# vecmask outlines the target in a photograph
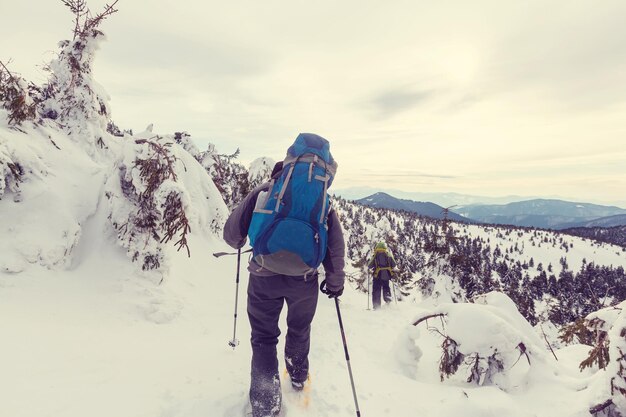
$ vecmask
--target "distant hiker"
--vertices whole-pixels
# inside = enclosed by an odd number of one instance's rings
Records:
[[[287,330],[284,356],[292,387],[296,390],[302,390],[308,378],[311,323],[315,313],[318,296],[318,265],[324,264],[326,289],[330,298],[339,297],[343,291],[345,275],[344,270],[345,243],[336,212],[331,208],[327,190],[335,176],[337,165],[330,152],[328,140],[314,134],[300,134],[288,150],[285,160],[276,164],[270,181],[254,189],[233,211],[225,224],[224,238],[229,245],[237,249],[243,247],[248,235],[253,252],[248,268],[250,272],[247,309],[251,330],[252,359],[251,370],[250,401],[254,417],[277,416],[281,407],[281,393],[277,354],[277,345],[280,332],[278,323],[283,304],[287,303]]]
[[[372,257],[368,266],[371,271],[373,276],[372,293],[372,302],[374,310],[381,307],[381,290],[382,288],[383,297],[386,303],[390,303],[392,299],[389,281],[391,280],[394,274],[393,268],[397,265],[392,255],[388,252],[386,244],[383,242],[379,242],[376,246]]]

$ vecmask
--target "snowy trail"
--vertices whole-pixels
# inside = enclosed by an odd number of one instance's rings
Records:
[[[111,417],[162,417],[239,416],[247,403],[250,359],[249,326],[245,312],[247,273],[242,266],[237,336],[241,344],[234,350],[227,345],[232,336],[236,264],[234,256],[215,259],[210,253],[227,249],[219,242],[192,237],[193,258],[189,261],[184,254],[175,253],[170,275],[162,285],[136,275],[123,250],[104,242],[89,248],[89,256],[69,271],[55,271],[34,267],[18,275],[0,274],[0,330],[3,342],[0,346],[0,392],[7,394],[0,404],[0,415],[16,417]],[[493,387],[479,387],[440,381],[437,369],[440,341],[423,330],[422,357],[418,365],[409,358],[403,336],[408,330],[418,308],[412,302],[402,302],[377,311],[368,311],[366,296],[347,288],[341,299],[341,309],[362,416],[542,416],[571,417],[585,408],[576,392],[585,378],[572,372],[571,383],[554,386],[541,384],[510,394]],[[304,408],[287,383],[283,385],[285,417],[356,416],[334,302],[321,294],[312,332],[310,404]],[[284,339],[281,335],[278,352],[282,367]],[[575,370],[580,355],[571,355],[570,367]],[[92,223],[89,233],[93,236],[99,230]],[[97,213],[93,218],[96,223],[105,220]],[[286,330],[283,313],[280,329]]]

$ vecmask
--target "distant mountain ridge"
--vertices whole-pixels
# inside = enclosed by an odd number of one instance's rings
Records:
[[[626,210],[615,206],[606,206],[588,203],[572,202],[553,199],[534,199],[525,201],[515,202],[502,205],[483,205],[479,204],[457,207],[452,210],[461,215],[484,223],[505,224],[520,226],[559,229],[571,227],[614,226],[626,224]]]
[[[626,214],[619,214],[605,217],[597,218],[593,220],[562,225],[561,228],[608,228],[626,225]]]
[[[452,220],[481,223],[498,224],[559,230],[569,228],[592,227],[612,227],[626,225],[626,210],[616,206],[608,206],[590,203],[574,202],[556,199],[533,199],[503,204],[473,204],[451,207],[448,217]],[[384,192],[378,192],[364,198],[353,200],[358,203],[369,206],[413,212],[425,216],[439,219],[443,218],[444,207],[434,203],[398,198]]]
[[[417,192],[409,192],[392,189],[383,189],[371,187],[348,187],[350,188],[334,189],[330,192],[345,199],[350,200],[357,201],[368,197],[379,192],[387,194],[399,199],[426,202],[431,202],[444,207],[455,205],[486,204],[503,204],[511,202],[527,200],[534,198],[529,196],[521,196],[511,195],[499,197],[475,196],[451,192],[441,193]]]
[[[360,204],[368,206],[388,209],[401,210],[416,213],[420,215],[438,219],[443,219],[444,207],[438,205],[430,202],[419,202],[411,200],[400,199],[383,192],[379,192],[364,198],[354,201]],[[451,211],[448,214],[448,219],[465,222],[473,222],[471,220]]]
[[[558,196],[508,195],[494,197],[477,195],[464,194],[453,192],[430,192],[408,191],[386,188],[377,188],[370,186],[355,186],[343,188],[333,188],[330,192],[335,195],[338,195],[347,200],[357,200],[365,198],[379,192],[383,192],[400,199],[406,199],[415,201],[432,202],[441,206],[446,207],[454,205],[460,205],[464,206],[473,205],[496,205],[540,199],[548,199],[566,201],[576,201],[579,199],[575,199]],[[594,204],[609,206],[617,206],[626,208],[626,201],[620,196],[611,201],[594,201]]]

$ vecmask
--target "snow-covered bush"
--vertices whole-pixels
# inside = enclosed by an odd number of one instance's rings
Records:
[[[184,248],[190,253],[186,237],[190,230],[188,220],[182,203],[183,193],[177,182],[177,169],[184,169],[176,166],[178,160],[170,151],[172,143],[157,137],[149,139],[137,139],[127,148],[119,167],[119,183],[122,196],[132,205],[112,203],[111,221],[118,234],[118,238],[127,249],[133,261],[140,261],[143,270],[158,269],[163,261],[162,249],[160,245],[172,239],[175,234],[179,231],[178,250]],[[113,194],[108,193],[107,197],[114,203]]]
[[[253,189],[270,179],[271,173],[276,163],[273,159],[265,157],[261,157],[254,160],[250,165],[248,171],[248,180],[250,185],[250,189]]]
[[[0,270],[17,274],[33,263],[52,268],[76,267],[87,249],[94,229],[114,238],[145,271],[155,271],[163,277],[167,272],[172,248],[190,255],[192,251],[191,230],[196,229],[195,238],[212,238],[220,233],[227,214],[226,206],[207,171],[198,162],[203,157],[185,131],[162,137],[146,132],[135,137],[116,126],[111,119],[107,95],[93,79],[92,70],[95,52],[104,36],[99,27],[101,22],[116,11],[114,2],[97,15],[90,13],[85,0],[61,0],[74,15],[73,39],[60,42],[61,51],[46,69],[51,73],[48,83],[41,88],[28,84],[2,66],[0,72],[0,196],[2,224],[10,237],[0,242]],[[37,111],[42,118],[33,123],[16,126],[21,121],[36,117]],[[29,201],[19,205],[5,200],[8,193],[13,194],[13,202]],[[100,220],[99,213],[109,218]]]
[[[192,155],[194,158],[199,159],[200,155],[200,152],[198,148],[192,140],[190,134],[185,131],[180,132],[175,132],[173,136],[175,142]]]
[[[429,298],[434,302],[452,302],[454,303],[467,301],[463,289],[453,274],[445,260],[439,258],[435,258],[419,272],[419,278],[417,281],[417,285],[423,297]]]
[[[0,108],[5,109],[8,114],[8,125],[19,125],[26,120],[33,120],[36,116],[36,109],[37,103],[34,97],[35,89],[33,85],[26,82],[23,78],[11,73],[5,65],[0,60]]]
[[[591,387],[592,399],[593,403],[588,411],[595,416],[620,417],[626,415],[626,301],[623,302],[613,307],[605,308],[587,316],[584,322],[588,329],[593,335],[592,347],[587,358],[580,365],[581,370],[596,364],[600,369],[596,374]]]
[[[236,162],[240,152],[238,148],[235,153],[230,155],[220,154],[213,144],[209,144],[207,150],[200,153],[197,158],[213,179],[225,202],[229,209],[235,208],[251,190],[250,183],[248,177],[248,170],[242,165]]]
[[[19,193],[19,186],[23,179],[25,172],[23,167],[18,161],[14,161],[8,151],[6,144],[1,143],[2,139],[0,137],[0,200],[6,192]]]
[[[215,234],[221,231],[226,215],[221,199],[210,178],[193,157],[176,143],[173,136],[155,136],[144,137],[140,135],[134,138],[128,136],[123,145],[122,155],[117,164],[118,175],[111,176],[106,187],[106,193],[110,206],[109,220],[117,233],[118,241],[127,251],[133,261],[138,261],[144,271],[157,269],[163,272],[167,270],[167,258],[164,252],[165,244],[172,240],[177,250],[184,249],[189,257],[191,253],[188,237],[194,224]]]
[[[3,131],[0,125],[0,201],[9,193],[13,194],[13,198],[16,202],[22,198],[21,188],[25,183],[34,178],[42,178],[48,175],[48,167],[43,157],[47,151],[43,149],[49,144],[55,145],[50,136],[46,138],[49,142],[44,146],[40,146],[40,142],[30,141],[30,134],[25,134],[22,130],[8,129]]]
[[[441,381],[449,378],[478,385],[495,385],[504,390],[508,390],[521,382],[512,379],[525,379],[533,366],[545,364],[546,355],[542,343],[531,326],[521,315],[512,300],[503,293],[491,292],[475,298],[474,303],[444,303],[428,311],[421,312],[413,321],[413,326],[426,326],[427,330],[441,337],[441,354],[438,367]]]

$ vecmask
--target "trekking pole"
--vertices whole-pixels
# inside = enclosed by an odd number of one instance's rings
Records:
[[[361,416],[356,392],[354,380],[351,367],[349,355],[343,323],[340,310],[338,296],[331,291],[326,288],[326,280],[323,280],[320,286],[320,291],[325,294],[329,296],[329,298],[334,298],[337,314],[346,360],[349,374],[354,401],[356,409],[356,413],[357,417]]]
[[[368,285],[367,290],[367,310],[371,310],[370,307],[370,275],[368,271],[367,276],[367,281]]]
[[[357,397],[354,380],[350,363],[350,360],[347,345],[345,333],[341,316],[338,297],[334,298],[340,328],[345,355],[351,383],[352,391],[356,409],[356,416],[359,417],[361,416],[359,407]]]
[[[396,288],[395,282],[392,280],[391,280],[393,292],[394,297],[395,305],[397,305]]]
[[[239,279],[240,269],[241,249],[238,249],[237,256],[237,261],[236,284],[235,301],[234,320],[233,339],[228,343],[233,349],[237,346],[239,342],[236,338],[237,317],[238,299]]]

